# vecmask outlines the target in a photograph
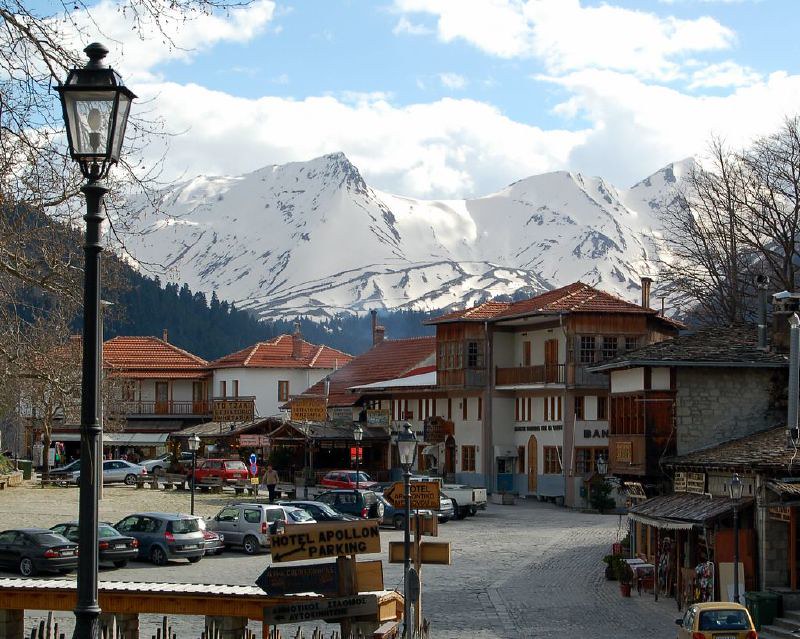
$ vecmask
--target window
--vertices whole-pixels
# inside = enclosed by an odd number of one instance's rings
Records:
[[[227,397],[227,383],[225,380],[221,380],[223,381],[220,381],[220,397],[224,398]]]
[[[475,472],[476,467],[475,462],[475,454],[476,450],[474,445],[462,445],[462,472]]]
[[[608,449],[604,447],[576,447],[575,452],[575,470],[576,474],[586,475],[595,471],[598,458],[602,455],[608,461]]]
[[[516,421],[520,422],[523,421],[532,421],[533,418],[532,407],[533,398],[529,397],[518,397],[515,402],[516,410]]]
[[[239,397],[239,380],[233,380],[232,385],[233,383],[233,396],[237,398]]]
[[[278,380],[278,401],[288,401],[289,397],[289,380]]]
[[[260,523],[261,519],[261,510],[257,509],[245,508],[243,512],[244,512],[244,520],[249,523]]]
[[[477,408],[477,419],[480,420],[482,419],[482,397],[478,397],[477,400],[478,403]]]
[[[466,421],[468,418],[468,398],[464,397],[463,399],[462,397],[462,420]]]
[[[597,396],[597,420],[607,420],[607,397],[603,396]]]
[[[594,363],[595,359],[595,336],[580,336],[580,350],[579,355],[580,363],[586,364],[587,363]]]
[[[544,421],[561,421],[562,417],[562,396],[550,396],[543,398],[544,402],[544,413],[543,417]]]
[[[523,445],[518,446],[517,467],[517,473],[522,474],[526,473],[525,459],[526,447]]]
[[[584,410],[585,398],[582,396],[576,396],[574,399],[574,405],[575,419],[580,420],[585,419],[584,414]]]
[[[122,388],[122,399],[125,401],[135,401],[136,397],[136,383],[132,381],[124,380]]]
[[[610,359],[616,357],[617,353],[617,346],[618,340],[616,336],[604,336],[602,343],[601,355],[602,359]]]
[[[634,336],[625,336],[625,351],[635,350],[638,346],[638,337]]]
[[[562,452],[562,447],[558,446],[543,446],[544,467],[543,474],[562,474],[561,454]]]
[[[527,340],[523,342],[523,366],[531,366],[532,359],[531,352],[531,341]]]
[[[469,341],[467,344],[467,368],[484,368],[483,355],[483,342],[475,341]]]
[[[448,398],[447,401],[447,417],[448,421],[452,421],[452,398]]]

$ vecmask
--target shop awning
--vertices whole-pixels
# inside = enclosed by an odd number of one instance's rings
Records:
[[[710,497],[706,494],[684,493],[674,493],[670,495],[655,497],[632,506],[629,510],[628,515],[629,519],[651,526],[664,529],[683,530],[689,529],[695,526],[704,526],[711,521],[732,512],[735,503],[727,497]],[[739,503],[740,508],[751,505],[752,498],[743,498]]]
[[[164,445],[169,437],[169,433],[159,433],[161,432],[147,433],[109,432],[111,433],[103,433],[103,441],[104,445],[116,446],[129,445]]]

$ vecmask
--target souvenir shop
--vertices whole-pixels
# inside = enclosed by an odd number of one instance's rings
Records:
[[[653,581],[653,595],[677,598],[682,604],[733,599],[734,522],[732,500],[722,497],[710,497],[706,494],[676,493],[649,499],[631,507],[628,512],[632,556],[653,567],[656,577]],[[740,594],[756,588],[756,551],[753,515],[753,499],[745,498],[739,502],[739,571]]]

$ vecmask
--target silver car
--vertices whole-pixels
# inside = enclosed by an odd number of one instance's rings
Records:
[[[122,460],[103,460],[103,483],[123,482],[127,485],[134,485],[138,476],[146,475],[147,471],[143,466]],[[80,469],[69,474],[69,481],[78,484],[80,476]]]
[[[316,522],[307,512],[299,508],[284,505],[249,503],[237,503],[225,507],[214,517],[207,521],[207,529],[224,535],[225,546],[241,546],[247,554],[256,554],[262,549],[268,548],[270,544],[270,534],[276,533],[278,521],[285,526]]]

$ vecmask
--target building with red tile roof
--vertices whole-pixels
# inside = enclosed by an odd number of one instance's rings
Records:
[[[298,325],[293,335],[284,334],[264,342],[260,342],[211,362],[208,366],[213,372],[213,395],[218,398],[253,397],[255,402],[255,415],[262,417],[268,417],[280,414],[280,406],[289,400],[290,396],[301,393],[327,376],[345,366],[353,359],[351,355],[327,346],[312,344],[302,339]]]

